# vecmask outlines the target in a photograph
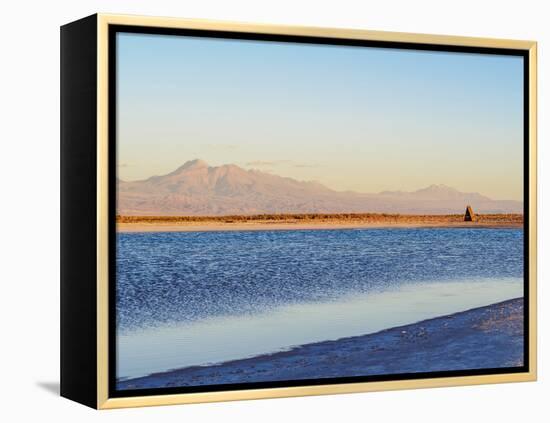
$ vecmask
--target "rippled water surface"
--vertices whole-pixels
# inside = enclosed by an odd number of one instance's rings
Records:
[[[132,377],[189,365],[217,362],[286,348],[298,344],[355,335],[486,304],[522,295],[523,259],[523,231],[515,229],[400,229],[257,231],[134,233],[118,233],[117,238],[117,318],[118,378]]]
[[[212,232],[120,233],[117,237],[117,320],[120,331],[168,322],[183,322],[219,315],[263,311],[267,308],[296,303],[327,300],[353,292],[364,293],[418,281],[449,281],[462,278],[481,277],[521,277],[523,272],[522,231],[513,229],[372,229],[368,230],[340,230]]]

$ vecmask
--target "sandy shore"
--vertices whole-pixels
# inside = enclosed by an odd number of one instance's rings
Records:
[[[310,214],[274,214],[211,216],[117,216],[117,232],[151,232],[226,231],[281,230],[307,230],[386,228],[523,228],[523,214],[485,214],[477,215],[474,222],[464,222],[464,215],[416,215],[369,213],[351,213],[333,214],[314,213]]]
[[[405,223],[397,222],[395,223],[387,222],[294,222],[268,222],[222,223],[224,222],[160,223],[117,223],[117,232],[187,232],[210,231],[247,231],[270,230],[314,230],[347,229],[392,228],[490,228],[496,229],[513,228],[522,228],[524,223],[512,222],[431,222]]]
[[[289,351],[275,353],[203,367],[196,366],[124,381],[117,384],[119,389],[135,389],[286,380],[391,374],[521,366],[523,362],[523,298],[504,302],[386,330],[372,334],[298,346]]]

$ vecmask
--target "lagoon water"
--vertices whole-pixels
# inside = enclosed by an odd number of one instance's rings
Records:
[[[205,365],[288,349],[297,345],[363,334],[523,296],[523,231],[519,229],[395,228],[383,229],[125,233],[117,234],[117,378],[121,380],[193,365]]]

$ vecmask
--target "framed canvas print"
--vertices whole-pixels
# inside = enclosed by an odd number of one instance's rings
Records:
[[[61,395],[95,408],[105,408],[536,380],[536,42],[301,27],[290,27],[116,15],[94,15],[61,27]]]

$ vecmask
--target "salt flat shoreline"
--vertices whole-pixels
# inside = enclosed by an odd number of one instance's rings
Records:
[[[273,381],[398,374],[452,370],[488,369],[506,367],[519,367],[523,365],[523,297],[385,330],[376,333],[298,346],[288,351],[277,352],[209,366],[195,366],[117,382],[117,389],[125,390],[167,387],[177,387]]]
[[[213,231],[229,231],[302,230],[358,229],[411,228],[463,228],[496,229],[523,228],[523,222],[421,222],[415,223],[363,222],[267,222],[226,223],[220,222],[199,222],[157,223],[116,223],[116,231],[124,233],[139,232],[190,232]]]
[[[207,216],[116,216],[117,232],[183,232],[206,231],[305,230],[392,228],[523,228],[523,214],[481,214],[476,216],[474,221],[464,221],[464,215],[455,214],[451,215],[394,214],[374,213],[343,213],[339,214],[324,213],[298,214],[267,214],[245,215]]]

